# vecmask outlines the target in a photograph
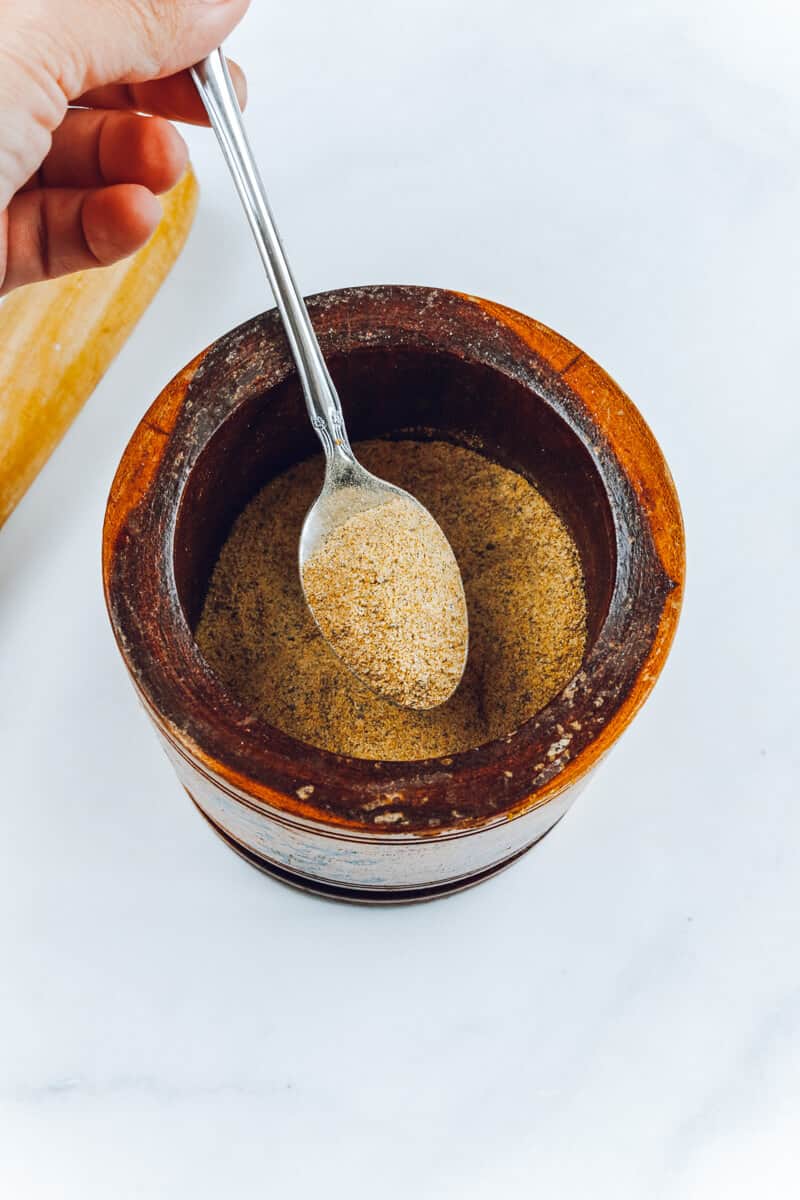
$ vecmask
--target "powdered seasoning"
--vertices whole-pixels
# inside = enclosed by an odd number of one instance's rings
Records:
[[[428,711],[415,711],[379,698],[345,668],[323,639],[305,603],[297,568],[297,547],[304,516],[316,496],[323,471],[321,459],[308,460],[274,479],[250,502],[234,524],[213,571],[196,635],[201,651],[235,697],[264,721],[303,741],[337,753],[376,760],[413,760],[456,753],[510,733],[560,692],[580,666],[586,642],[586,603],[579,554],[571,534],[549,503],[526,479],[469,450],[443,442],[362,442],[355,451],[368,470],[408,490],[433,514],[457,556],[469,612],[469,655],[462,681],[448,702]]]
[[[468,639],[467,614],[460,574],[447,540],[428,511],[400,495],[353,515],[332,531],[305,563],[302,574],[306,598],[325,638],[344,663],[380,695],[415,709],[432,709],[450,698],[463,673]]]

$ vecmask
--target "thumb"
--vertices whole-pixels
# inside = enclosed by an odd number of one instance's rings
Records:
[[[76,81],[72,100],[85,91],[111,83],[135,83],[171,75],[196,63],[224,40],[246,12],[250,0],[65,0],[57,0],[57,11],[73,56]],[[71,19],[64,21],[68,11]]]

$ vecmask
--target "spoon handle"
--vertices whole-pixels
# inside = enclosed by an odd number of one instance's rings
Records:
[[[263,184],[247,137],[238,102],[224,56],[219,48],[191,69],[191,75],[207,112],[235,185],[254,237],[280,314],[301,382],[310,420],[322,444],[329,463],[336,459],[352,459],[340,402],[309,317],[305,303],[296,285],[271,213]]]

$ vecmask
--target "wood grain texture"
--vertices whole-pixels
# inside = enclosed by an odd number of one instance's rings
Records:
[[[164,198],[164,214],[153,236],[137,254],[109,267],[94,269],[17,289],[0,304],[0,526],[4,523],[55,448],[124,343],[174,263],[192,226],[199,192],[194,174],[189,169],[181,180]]]

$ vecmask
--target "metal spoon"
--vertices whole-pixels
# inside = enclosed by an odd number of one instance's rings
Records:
[[[449,544],[426,509],[408,493],[371,474],[357,460],[349,443],[339,397],[333,384],[302,297],[296,286],[272,217],[261,178],[247,138],[234,88],[221,49],[216,50],[190,71],[215,132],[244,209],[280,313],[304,393],[310,421],[323,446],[326,462],[324,486],[304,521],[299,544],[299,563],[302,582],[304,567],[331,533],[357,514],[399,499],[421,511],[440,533],[447,557],[447,569],[453,571],[463,612],[459,614],[463,628],[463,662],[452,684],[455,691],[467,658],[467,626],[466,607],[459,569]],[[325,614],[308,605],[319,628],[331,626]],[[356,670],[362,680],[377,691],[376,679]],[[344,658],[345,665],[355,671],[355,663]],[[334,651],[341,655],[341,645],[331,643]],[[398,699],[385,689],[381,694]]]

